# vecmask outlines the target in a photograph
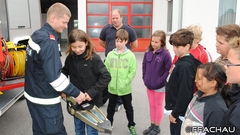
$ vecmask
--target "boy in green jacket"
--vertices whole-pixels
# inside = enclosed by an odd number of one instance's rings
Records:
[[[109,103],[107,109],[107,117],[109,121],[110,119],[112,126],[113,124],[113,118],[115,111],[116,102],[118,97],[122,98],[124,108],[125,108],[128,121],[128,125],[129,131],[131,135],[136,135],[134,118],[134,114],[132,103],[132,87],[131,83],[136,73],[137,64],[135,55],[125,46],[128,40],[128,33],[127,31],[123,29],[119,29],[116,34],[116,38],[115,42],[117,47],[110,52],[109,52],[106,58],[105,63],[107,69],[111,75],[111,80],[109,84],[108,85],[109,99]]]

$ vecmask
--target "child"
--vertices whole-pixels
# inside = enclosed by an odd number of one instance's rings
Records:
[[[165,87],[164,87],[171,65],[171,57],[166,47],[166,33],[160,30],[156,30],[153,34],[151,38],[151,41],[147,51],[144,55],[142,66],[142,70],[143,76],[142,76],[144,83],[147,88],[148,99],[150,108],[150,114],[151,126],[147,129],[143,131],[143,135],[156,135],[160,133],[160,129],[159,126],[162,120],[163,114],[163,105],[165,94]]]
[[[116,34],[116,38],[115,42],[117,47],[110,52],[109,52],[106,58],[105,63],[106,66],[112,78],[108,86],[109,96],[109,103],[107,109],[107,117],[110,121],[113,126],[113,118],[114,116],[116,103],[118,96],[122,99],[124,108],[125,108],[128,121],[128,127],[131,135],[136,135],[135,127],[133,110],[132,101],[132,88],[131,83],[135,75],[137,66],[135,55],[125,46],[128,41],[128,33],[127,31],[123,29],[119,29]]]
[[[193,25],[189,25],[186,29],[192,32],[193,32],[194,36],[194,39],[190,50],[190,54],[191,54],[198,60],[203,64],[208,62],[212,62],[212,59],[210,54],[200,43],[200,42],[202,39],[202,30],[200,26],[199,25],[191,24]],[[173,62],[173,64],[177,61],[178,57],[175,55]],[[197,90],[197,88],[195,85],[194,88],[194,94]]]
[[[136,33],[134,29],[135,28],[133,28],[127,24],[123,23],[123,15],[122,10],[118,9],[115,9],[111,11],[111,16],[112,24],[107,24],[109,25],[104,26],[100,33],[99,38],[99,45],[105,48],[105,56],[116,47],[115,43],[116,35],[117,30],[123,28],[121,29],[125,29],[128,33],[129,37],[128,36],[128,41],[126,45],[127,48],[131,50],[132,49],[136,48],[138,46],[138,42]],[[118,98],[117,103],[115,107],[115,110],[116,112],[120,110],[122,106],[122,102],[121,98]],[[103,95],[103,105],[108,99],[108,91],[106,88],[103,92],[102,97]]]
[[[240,26],[236,24],[229,24],[227,25],[221,26],[216,28],[216,51],[222,56],[220,56],[213,62],[219,63],[224,69],[224,65],[228,64],[228,60],[227,56],[230,49],[229,40],[234,37],[237,36],[239,37],[240,35]]]
[[[212,62],[212,59],[210,54],[200,43],[200,42],[202,39],[202,30],[200,26],[199,25],[191,24],[193,25],[189,25],[186,29],[190,30],[194,34],[194,38],[193,43],[190,50],[190,54],[191,54],[203,64],[208,62]],[[173,62],[174,64],[177,61],[178,57],[176,56],[175,55]]]
[[[189,51],[193,42],[194,36],[194,34],[190,31],[186,29],[179,29],[179,30],[171,35],[169,41],[172,46],[173,44],[173,50],[174,52],[179,58],[175,64],[174,63],[173,68],[171,74],[169,74],[169,79],[167,79],[165,87],[166,89],[165,105],[165,109],[169,112],[171,112],[169,116],[170,124],[170,129],[171,135],[180,135],[181,126],[182,122],[179,118],[179,117],[183,117],[186,111],[187,107],[193,96],[194,88],[194,82],[195,78],[196,70],[198,66],[201,62],[194,58],[193,55],[189,54]]]
[[[209,134],[213,133],[220,134],[219,130],[215,130],[220,129],[221,121],[225,112],[227,108],[226,104],[221,94],[221,93],[225,93],[227,89],[226,80],[226,75],[223,69],[220,65],[216,63],[211,62],[209,63],[203,64],[198,67],[195,79],[196,84],[199,91],[197,91],[195,95],[189,104],[185,115],[185,119],[183,122],[181,132],[183,135],[194,134],[204,135],[209,133]],[[193,128],[194,127],[201,127],[206,128],[211,132],[205,132],[201,129],[189,131],[189,128]],[[217,128],[215,129],[209,129],[212,128],[212,127]]]
[[[225,135],[239,135],[240,133],[240,89],[240,73],[239,75],[240,67],[240,36],[238,37],[236,37],[231,40],[230,41],[230,49],[227,56],[229,63],[225,65],[226,73],[228,82],[234,84],[231,91],[230,92],[231,105],[230,106],[226,112],[223,118],[222,125],[223,128],[227,128],[229,130],[234,131],[233,133],[227,132],[222,133]]]
[[[90,40],[90,39],[87,34],[83,31],[78,29],[75,29],[70,32],[68,39],[68,42],[69,46],[66,52],[68,55],[65,61],[65,65],[62,69],[62,73],[70,77],[70,81],[79,89],[85,92],[86,100],[88,100],[82,103],[88,102],[99,107],[101,105],[102,97],[101,93],[107,86],[110,80],[110,75],[100,57],[100,56],[95,53],[94,45]],[[82,121],[74,117],[75,130],[76,134],[77,135],[85,135],[85,128],[86,130],[88,135],[98,135],[98,131],[82,122]]]
[[[240,37],[240,26],[236,24],[228,24],[226,25],[217,27],[216,30],[216,51],[221,55],[213,62],[215,62],[221,65],[224,70],[225,70],[224,66],[229,63],[227,56],[230,49],[230,45],[229,43],[230,39],[231,39],[236,36],[236,37]],[[233,84],[229,83],[227,84],[231,87],[229,87],[229,92],[232,88],[232,86],[236,85],[237,87],[237,84]],[[224,97],[226,99],[231,97]],[[230,106],[230,101],[229,104]]]

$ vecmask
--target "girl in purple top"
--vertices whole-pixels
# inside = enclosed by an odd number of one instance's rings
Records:
[[[147,90],[149,104],[150,110],[150,114],[151,126],[147,129],[143,131],[143,135],[156,135],[160,133],[160,129],[159,126],[162,120],[164,110],[163,106],[165,93],[165,82],[167,78],[171,65],[172,60],[170,54],[167,49],[166,46],[166,33],[160,30],[156,30],[152,35],[149,47],[147,48],[147,52],[145,52],[142,65],[142,77]]]

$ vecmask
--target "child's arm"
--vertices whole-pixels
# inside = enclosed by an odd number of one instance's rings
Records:
[[[68,65],[69,61],[69,56],[67,56],[65,60],[65,63],[61,71],[68,79],[69,73],[69,63]],[[61,97],[64,99],[66,99],[66,94],[62,93],[61,92]]]
[[[142,67],[142,78],[144,81],[144,79],[146,72],[146,54],[148,53],[145,53],[143,58]]]
[[[137,64],[135,55],[132,53],[131,57],[129,59],[130,63],[129,61],[129,69],[128,73],[129,71],[127,78],[125,79],[125,83],[126,85],[130,84],[135,76],[137,67]]]
[[[237,104],[235,108],[235,110],[234,108],[230,116],[229,123],[233,124],[231,125],[236,128],[236,133],[239,133],[240,131],[240,123],[239,125],[240,119],[239,114],[240,110],[240,106]]]
[[[97,95],[101,93],[108,85],[109,81],[110,83],[111,77],[103,62],[99,56],[95,56],[94,58],[93,56],[93,70],[97,76],[96,77],[98,78],[96,83],[90,88],[86,91],[89,97],[93,98]]]
[[[67,78],[69,74],[69,56],[67,56],[65,62],[65,63],[61,71]]]
[[[194,88],[195,72],[188,67],[181,65],[180,69],[179,70],[179,78],[177,83],[179,84],[179,91],[177,97],[175,108],[173,109],[172,113],[171,113],[174,118],[178,118],[180,115],[183,116],[184,116],[185,113],[188,105],[191,100],[193,96]]]
[[[105,60],[104,59],[104,64],[106,68],[108,71],[109,73],[109,54],[112,52],[109,52]]]
[[[172,62],[172,60],[170,55],[168,52],[164,58],[164,68],[160,70],[164,70],[164,73],[160,76],[159,74],[159,76],[156,81],[156,82],[158,85],[158,87],[161,87],[165,85],[167,77],[168,77],[170,68],[171,68]]]
[[[214,110],[212,110],[211,114],[210,112],[206,113],[210,115],[206,116],[204,116],[204,125],[202,126],[207,127],[208,127],[208,129],[211,127],[220,127],[221,125],[222,119],[225,113],[224,110],[220,109],[220,106],[219,108],[215,107],[214,106]],[[209,110],[204,110],[207,111],[211,111]]]

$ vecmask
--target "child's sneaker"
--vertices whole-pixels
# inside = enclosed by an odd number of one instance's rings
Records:
[[[154,126],[152,129],[147,135],[159,135],[161,130],[160,130],[159,126]]]
[[[152,125],[147,129],[143,131],[143,135],[148,135],[149,132],[153,129],[155,125],[154,124],[150,124]]]
[[[129,130],[130,134],[131,135],[137,135],[136,131],[134,126],[130,126]]]

